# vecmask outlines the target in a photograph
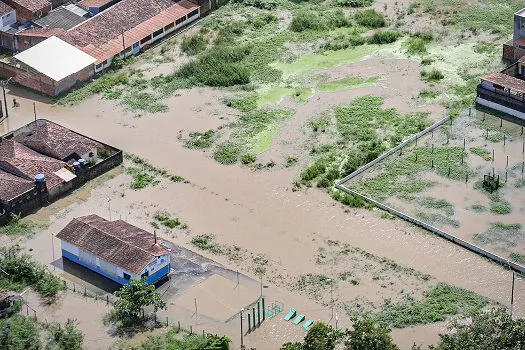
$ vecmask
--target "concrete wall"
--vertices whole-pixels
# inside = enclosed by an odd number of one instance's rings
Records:
[[[0,17],[0,27],[2,28],[10,26],[15,23],[16,23],[16,10],[14,10],[5,14]]]
[[[18,4],[12,0],[3,0],[3,1],[16,10],[17,17],[18,21],[23,22],[30,21],[36,18],[44,16],[51,10],[52,6],[51,1],[49,5],[41,9],[41,11],[33,12],[26,8]]]
[[[77,85],[78,82],[82,82],[87,81],[92,78],[95,73],[93,64],[89,66],[78,72],[69,76],[62,80],[56,83],[55,88],[53,95],[54,96],[60,95],[66,92]]]
[[[5,203],[2,203],[2,210],[0,210],[0,225],[6,224],[12,214],[20,215],[25,216],[39,209],[49,201],[48,193],[45,187],[39,187],[35,186],[30,190],[20,195]]]

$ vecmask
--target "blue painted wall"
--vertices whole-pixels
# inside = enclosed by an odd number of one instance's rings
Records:
[[[117,276],[111,275],[103,271],[99,268],[86,263],[81,261],[77,256],[63,249],[62,250],[62,256],[65,258],[101,275],[122,285],[129,284],[129,281],[123,278],[123,276]],[[152,284],[156,282],[160,279],[164,277],[169,273],[170,269],[170,265],[169,264],[152,275],[147,278],[146,281],[148,284]]]

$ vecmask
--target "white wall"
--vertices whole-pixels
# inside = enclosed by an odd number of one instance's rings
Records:
[[[2,28],[7,27],[15,23],[16,23],[16,11],[14,10],[12,11],[7,13],[0,17],[0,27]]]
[[[62,249],[67,251],[78,257],[79,255],[79,248],[70,244],[69,243],[65,241],[61,241]]]

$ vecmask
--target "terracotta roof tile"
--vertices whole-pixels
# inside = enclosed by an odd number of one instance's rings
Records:
[[[97,59],[97,64],[123,51],[122,32],[124,35],[124,44],[128,48],[146,36],[164,27],[194,10],[198,10],[199,6],[187,0],[176,2],[172,0],[123,0],[107,10],[62,34],[58,36],[63,40],[77,47]]]
[[[22,31],[16,35],[23,36],[40,37],[44,37],[49,38],[47,37],[55,36],[66,31],[62,28],[33,28]]]
[[[0,201],[9,201],[18,196],[28,191],[34,187],[34,182],[22,178],[0,170]]]
[[[521,93],[525,94],[525,81],[521,79],[502,73],[492,73],[482,77],[481,79],[492,83],[498,85],[508,88]]]
[[[47,0],[9,0],[7,1],[17,5],[18,5],[27,9],[33,12],[41,11],[52,4]]]
[[[114,0],[83,0],[78,4],[81,5],[82,5],[88,8],[92,7],[97,8],[104,6],[108,4]]]
[[[49,190],[61,184],[63,180],[53,173],[65,167],[66,163],[40,154],[17,142],[0,137],[0,169],[28,180],[33,181],[38,174],[44,174],[46,179],[46,185]]]
[[[2,2],[0,2],[0,16],[8,13],[14,10],[12,8],[8,5]]]
[[[149,263],[157,257],[168,254],[168,250],[160,245],[161,240],[157,239],[158,244],[154,244],[154,236],[146,231],[120,220],[116,221],[108,221],[96,215],[91,215],[83,217],[75,218],[62,230],[57,235],[58,238],[94,255],[101,258],[110,263],[120,267],[134,274],[140,274]]]
[[[74,154],[81,156],[98,148],[103,146],[102,144],[70,130],[64,127],[54,123],[46,121],[38,121],[37,126],[33,122],[27,126],[34,126],[31,130],[19,134],[14,137],[15,140],[40,153],[54,158],[64,160]]]

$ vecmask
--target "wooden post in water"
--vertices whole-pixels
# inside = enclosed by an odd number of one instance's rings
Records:
[[[506,168],[508,168],[509,161],[509,157],[507,154],[506,161]]]
[[[495,151],[493,148],[492,153],[492,162],[494,162],[495,158]]]

